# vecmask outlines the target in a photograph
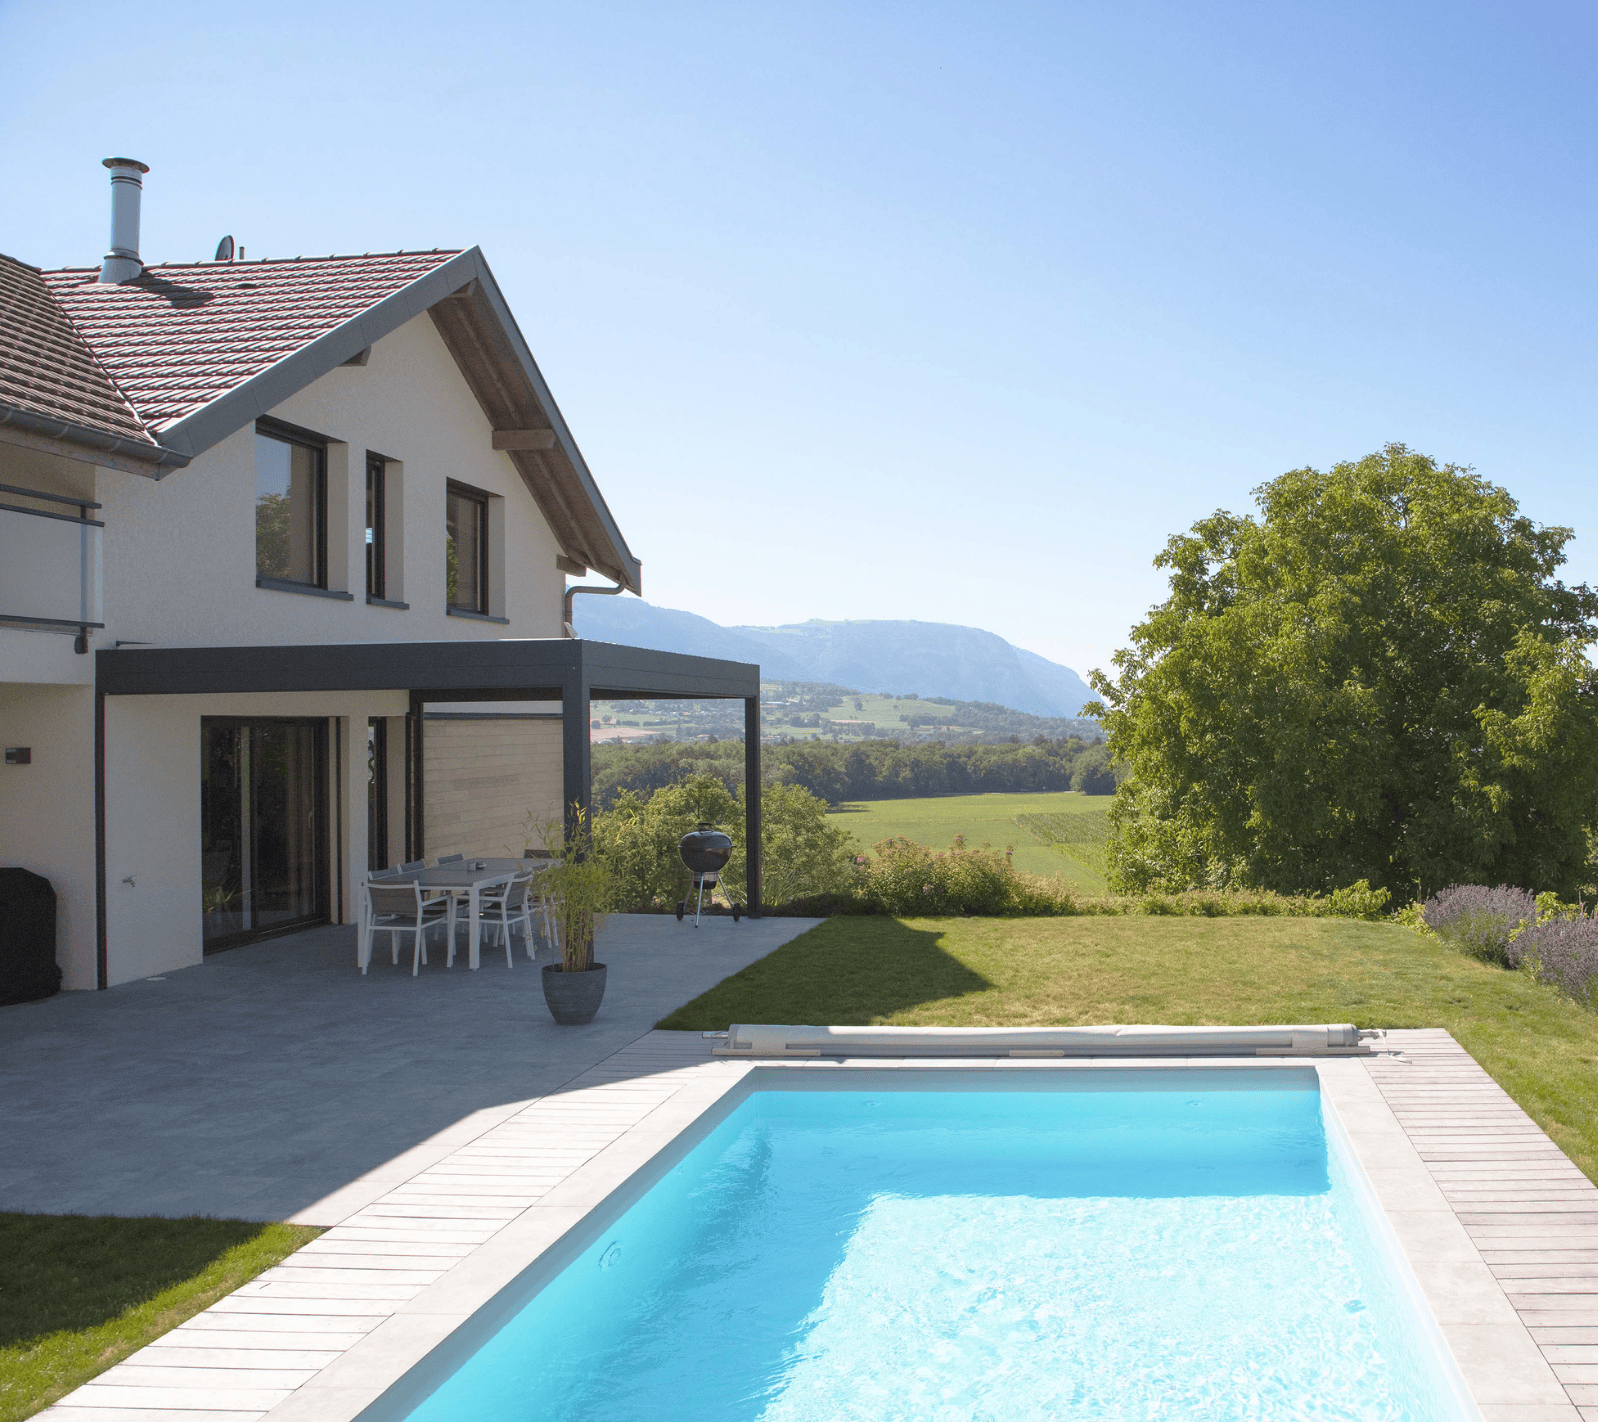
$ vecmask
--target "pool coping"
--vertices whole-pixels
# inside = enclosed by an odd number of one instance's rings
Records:
[[[653,1031],[554,1093],[478,1114],[374,1173],[360,1207],[296,1254],[41,1413],[56,1422],[347,1422],[390,1409],[391,1393],[438,1345],[536,1268],[550,1273],[587,1242],[598,1212],[617,1214],[730,1107],[729,1098],[753,1071],[969,1073],[1175,1070],[1314,1071],[1485,1422],[1598,1422],[1598,1364],[1598,1324],[1581,1303],[1598,1285],[1570,1279],[1570,1292],[1523,1297],[1550,1308],[1525,1307],[1486,1254],[1540,1266],[1584,1204],[1591,1213],[1588,1250],[1598,1251],[1598,1191],[1445,1032],[1391,1032],[1398,1057],[1192,1058],[728,1060],[697,1034]],[[1529,1171],[1558,1174],[1564,1203],[1528,1203],[1502,1184]]]

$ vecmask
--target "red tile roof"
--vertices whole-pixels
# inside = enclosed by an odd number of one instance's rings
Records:
[[[135,282],[101,286],[96,268],[43,272],[44,282],[139,416],[157,433],[177,422],[458,255],[454,250],[225,263],[166,264],[147,268]]]
[[[154,439],[51,295],[42,274],[32,267],[0,254],[0,402],[51,419],[98,430],[116,437],[155,446]]]

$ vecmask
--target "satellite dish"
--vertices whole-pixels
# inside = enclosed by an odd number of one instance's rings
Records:
[[[227,235],[222,238],[217,247],[214,260],[219,262],[232,261],[234,257],[235,244],[232,235]]]

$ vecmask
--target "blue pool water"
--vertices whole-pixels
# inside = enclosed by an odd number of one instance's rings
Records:
[[[1469,1416],[1323,1123],[1312,1076],[1272,1089],[1229,1089],[1171,1072],[1160,1089],[896,1090],[758,1089],[410,1413],[415,1422],[703,1422],[1009,1422],[1077,1419],[1456,1421]]]

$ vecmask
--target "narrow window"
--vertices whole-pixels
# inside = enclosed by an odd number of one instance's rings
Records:
[[[388,754],[386,717],[368,718],[367,756],[368,764],[368,830],[369,870],[376,871],[388,866]]]
[[[446,547],[446,595],[449,608],[460,611],[488,614],[488,578],[487,495],[450,482],[447,488]]]
[[[366,590],[368,597],[386,599],[385,542],[385,501],[386,461],[380,456],[369,451],[367,455],[366,474]]]
[[[325,450],[321,446],[258,427],[256,441],[256,532],[258,577],[319,587],[326,586],[325,512],[326,498]]]

